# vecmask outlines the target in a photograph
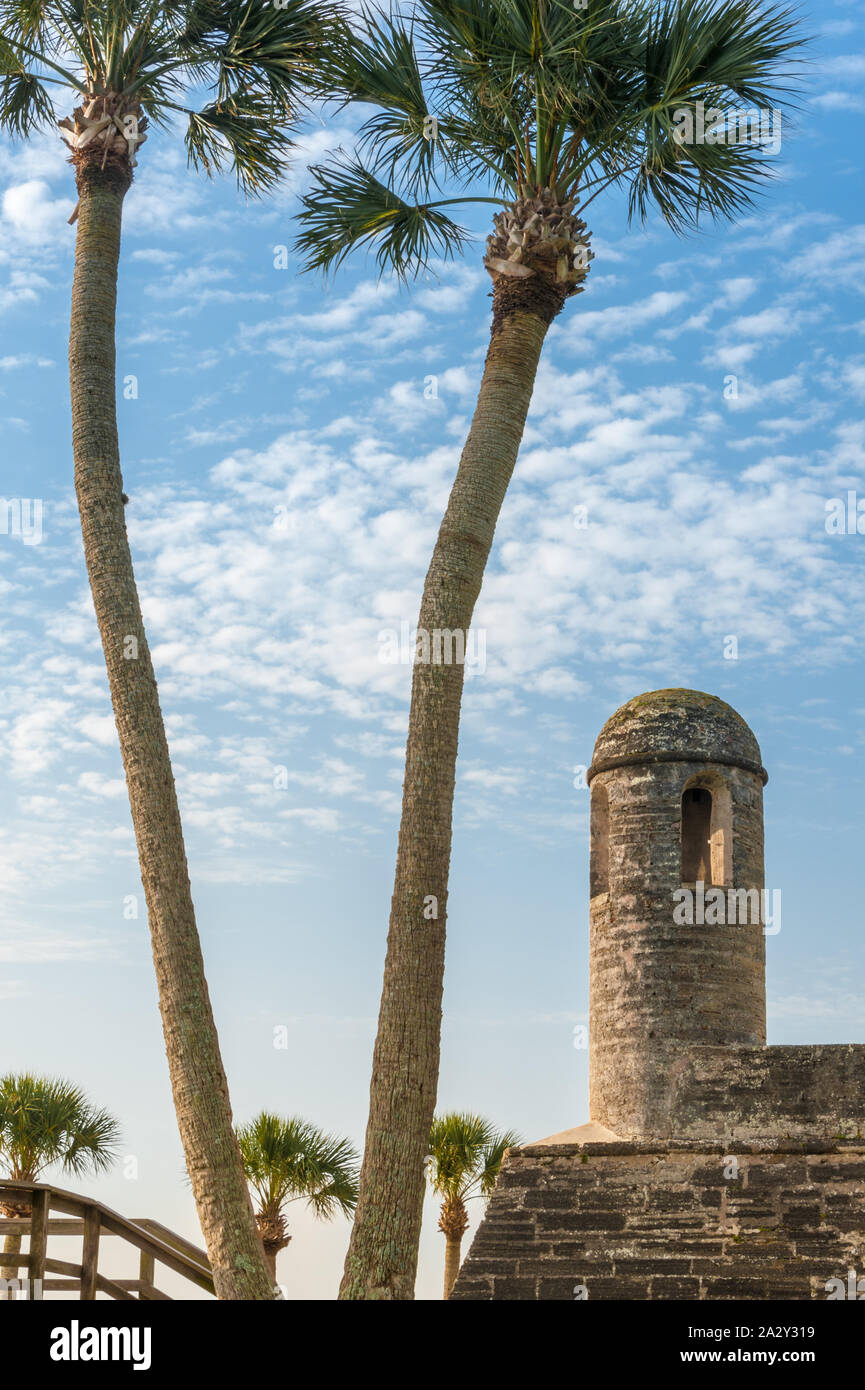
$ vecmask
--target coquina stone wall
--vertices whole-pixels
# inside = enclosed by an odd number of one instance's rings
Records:
[[[680,1138],[716,1138],[728,1144],[735,1139],[824,1141],[841,1138],[865,1140],[865,1044],[768,1046],[764,1047],[696,1047],[683,1056],[670,1058],[666,1105],[668,1116],[666,1134]]]
[[[451,1297],[460,1300],[793,1300],[826,1299],[828,1280],[865,1276],[865,1145],[861,1142],[802,1147],[779,1142],[775,1148],[756,1151],[743,1144],[734,1153],[717,1144],[636,1144],[530,1146],[508,1152],[487,1212],[468,1253]]]

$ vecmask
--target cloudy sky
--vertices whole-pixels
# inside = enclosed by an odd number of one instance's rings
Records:
[[[861,163],[865,29],[858,4],[820,5],[819,41],[796,128],[784,127],[774,186],[758,212],[737,224],[679,241],[657,224],[629,229],[619,196],[592,203],[594,259],[587,293],[569,304],[548,337],[527,433],[476,615],[487,658],[467,682],[457,783],[440,1106],[475,1109],[532,1140],[586,1120],[586,1054],[572,1045],[587,1008],[587,792],[573,785],[604,719],[643,690],[680,684],[717,693],[740,710],[758,736],[767,768],[767,885],[782,892],[782,932],[768,940],[770,1042],[865,1041],[863,921],[858,880],[865,785],[865,536],[826,532],[827,502],[865,494],[865,247]],[[411,668],[380,661],[381,633],[415,621],[423,577],[472,409],[488,335],[489,301],[479,242],[406,291],[359,259],[325,285],[282,265],[307,161],[352,138],[345,116],[307,126],[288,186],[268,203],[247,206],[228,180],[212,186],[187,170],[179,141],[162,132],[148,140],[127,206],[119,308],[118,389],[128,524],[177,772],[201,935],[237,1117],[268,1106],[362,1141],[395,849]],[[67,1073],[121,1117],[128,1163],[98,1189],[114,1207],[198,1234],[170,1102],[137,861],[73,499],[65,353],[73,246],[71,173],[58,140],[48,134],[23,147],[0,143],[0,494],[43,503],[41,541],[0,534],[0,999],[3,1003],[2,1066]],[[348,1225],[319,1226],[294,1207],[294,1239],[279,1268],[289,1297],[334,1296]],[[439,1296],[444,1247],[429,1204],[418,1294]]]

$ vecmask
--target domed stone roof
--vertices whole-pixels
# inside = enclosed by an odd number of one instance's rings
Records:
[[[722,699],[702,692],[676,688],[644,693],[636,697],[618,709],[603,726],[595,745],[589,778],[610,767],[647,762],[687,761],[716,762],[756,772],[767,782],[768,776],[763,768],[758,742],[741,716]]]

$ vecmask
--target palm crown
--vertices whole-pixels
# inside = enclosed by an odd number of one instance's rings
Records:
[[[505,1150],[519,1143],[519,1138],[513,1131],[497,1132],[491,1123],[479,1116],[468,1113],[451,1113],[434,1118],[429,1141],[430,1158],[429,1177],[433,1191],[447,1202],[464,1202],[474,1196],[489,1196],[494,1186]]]
[[[348,1216],[357,1201],[357,1155],[349,1142],[326,1134],[304,1120],[294,1117],[285,1119],[267,1112],[263,1112],[238,1131],[238,1139],[247,1178],[263,1209],[279,1212],[289,1201],[305,1199],[317,1217],[328,1219],[341,1211]]]
[[[706,109],[789,107],[786,77],[800,43],[794,11],[757,0],[439,0],[416,0],[411,18],[367,16],[361,33],[345,52],[339,81],[349,100],[378,107],[360,128],[357,150],[314,169],[314,185],[305,199],[299,243],[308,268],[330,269],[357,245],[373,245],[380,267],[406,275],[424,266],[433,254],[448,256],[460,247],[467,233],[443,209],[460,202],[540,202],[556,208],[556,219],[542,236],[555,241],[559,279],[577,288],[586,253],[560,261],[567,240],[584,245],[579,214],[605,188],[615,185],[627,191],[629,215],[645,218],[652,203],[677,232],[695,224],[701,215],[731,216],[749,205],[756,187],[771,171],[761,142],[685,144],[677,120],[703,102]],[[502,226],[504,258],[516,266],[526,259],[524,229]],[[454,190],[463,196],[438,198],[438,192]]]
[[[31,0],[0,0],[0,124],[18,136],[55,121],[54,89],[75,93],[81,101],[73,116],[60,122],[76,163],[86,150],[102,159],[120,158],[131,164],[148,120],[161,124],[180,116],[186,119],[186,145],[191,163],[208,174],[232,165],[245,192],[263,193],[281,178],[290,141],[288,130],[305,92],[318,90],[327,38],[341,26],[339,4],[315,0],[280,0],[280,4],[251,4],[246,0]]]
[[[90,1170],[97,1172],[107,1169],[115,1161],[119,1130],[116,1120],[110,1113],[91,1104],[81,1089],[69,1082],[23,1074],[9,1074],[0,1078],[0,1159],[11,1178],[34,1182],[46,1167],[58,1162],[69,1173],[80,1176]]]
[[[329,1219],[339,1212],[349,1215],[355,1208],[358,1196],[359,1158],[349,1142],[326,1134],[301,1118],[285,1118],[263,1111],[237,1133],[245,1176],[259,1202],[255,1218],[271,1273],[275,1280],[277,1254],[291,1242],[284,1208],[292,1201],[305,1200],[318,1218]]]
[[[443,1297],[449,1298],[458,1272],[461,1242],[469,1224],[465,1203],[475,1197],[485,1198],[490,1195],[495,1184],[505,1150],[520,1141],[514,1132],[497,1132],[487,1120],[470,1113],[449,1113],[433,1119],[429,1141],[428,1174],[433,1191],[442,1199],[438,1228],[447,1238]]]

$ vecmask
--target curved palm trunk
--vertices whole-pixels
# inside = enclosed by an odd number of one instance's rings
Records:
[[[449,1298],[460,1269],[461,1237],[450,1237],[446,1237],[446,1246],[444,1280],[444,1300]]]
[[[255,1224],[232,1122],[228,1091],[205,977],[190,888],[180,816],[155,678],[146,640],[125,525],[115,406],[115,316],[122,205],[131,177],[112,161],[105,169],[95,162],[78,165],[79,208],[70,338],[70,369],[75,477],[87,568],[104,651],[148,910],[163,1027],[178,1125],[219,1299],[273,1299],[274,1291]]]
[[[438,1224],[446,1239],[446,1246],[443,1296],[445,1300],[449,1298],[460,1268],[461,1243],[469,1224],[466,1208],[462,1197],[458,1195],[446,1198],[442,1205],[440,1219]]]
[[[277,1276],[276,1271],[276,1259],[281,1246],[264,1243],[264,1249],[265,1259],[272,1283],[276,1283]]]
[[[447,900],[455,771],[464,668],[432,660],[414,665],[399,843],[358,1205],[339,1297],[350,1299],[412,1299],[424,1192],[424,1166],[437,1091]],[[503,500],[516,462],[545,335],[563,297],[542,284],[499,280],[495,283],[492,333],[476,409],[426,578],[419,617],[420,630],[468,632]]]
[[[4,1237],[3,1255],[17,1255],[21,1252],[22,1240],[21,1234],[9,1234]],[[0,1277],[8,1282],[17,1280],[18,1274],[18,1268],[17,1264],[4,1265],[0,1258]],[[8,1288],[5,1293],[6,1300],[15,1302],[16,1294],[14,1288]]]
[[[29,1204],[23,1201],[12,1202],[0,1208],[5,1217],[13,1219],[30,1218],[32,1210]],[[18,1234],[7,1234],[4,1238],[3,1255],[19,1255],[22,1247],[22,1236]],[[2,1258],[0,1258],[0,1277],[8,1282],[17,1281],[20,1268],[15,1262],[5,1267]],[[35,1181],[35,1174],[29,1171],[17,1171],[14,1166],[10,1173],[11,1177],[28,1182]],[[5,1300],[15,1302],[17,1290],[9,1287],[5,1293]]]

